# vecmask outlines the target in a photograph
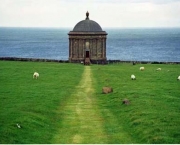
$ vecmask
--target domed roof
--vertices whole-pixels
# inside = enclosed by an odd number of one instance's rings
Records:
[[[75,25],[74,29],[73,30],[73,31],[80,32],[97,32],[102,31],[102,29],[100,25],[96,22],[94,21],[89,19],[89,14],[87,11],[86,15],[86,19],[81,21]]]

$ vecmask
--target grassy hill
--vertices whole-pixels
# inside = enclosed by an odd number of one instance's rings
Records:
[[[134,65],[127,63],[122,64],[108,65],[94,65],[90,66],[92,73],[92,81],[94,92],[94,97],[102,119],[104,131],[107,137],[106,143],[180,143],[180,81],[176,80],[178,75],[180,75],[180,65],[150,64],[142,65],[145,67],[145,71],[139,71],[140,64]],[[65,113],[63,108],[71,98],[73,93],[76,89],[80,81],[85,67],[79,64],[50,63],[44,62],[22,62],[0,61],[0,135],[0,143],[39,143],[53,143],[53,139],[62,126],[63,114]],[[113,89],[113,93],[107,94],[102,94],[102,86],[111,86]],[[40,77],[37,81],[31,77],[35,71],[40,72]],[[126,105],[122,104],[123,99],[130,99],[130,104]],[[130,78],[131,73],[135,75],[138,80],[132,81]],[[159,67],[163,68],[160,72],[155,70]],[[16,127],[18,123],[22,127],[20,128]]]

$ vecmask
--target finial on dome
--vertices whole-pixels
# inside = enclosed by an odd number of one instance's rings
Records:
[[[86,15],[86,20],[90,19],[89,18],[89,12],[87,10]]]

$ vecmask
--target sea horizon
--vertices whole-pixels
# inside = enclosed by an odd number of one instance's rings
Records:
[[[102,29],[180,29],[180,27],[178,26],[172,26],[174,27],[166,26],[168,27],[162,26],[157,26],[151,27],[147,26],[141,27],[112,27],[114,26],[110,27],[103,27],[102,25]],[[70,26],[66,27],[62,27],[50,26],[0,26],[0,28],[49,28],[54,29],[52,28],[59,29],[73,29],[74,27],[75,26],[69,27]]]
[[[180,27],[135,27],[137,28],[131,27],[112,27],[114,28],[107,27],[101,28],[108,33],[107,38],[107,43],[106,47],[107,51],[106,55],[108,60],[136,61],[148,61],[171,62],[180,62]],[[63,60],[68,60],[69,52],[69,44],[68,33],[73,30],[73,28],[67,27],[4,27],[0,26],[0,57],[7,57],[30,58],[48,59]]]

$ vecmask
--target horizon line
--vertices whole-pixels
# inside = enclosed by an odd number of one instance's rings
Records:
[[[109,29],[138,29],[138,28],[142,29],[146,28],[146,29],[161,28],[180,28],[180,26],[152,26],[154,27],[146,26],[142,26],[128,27],[112,27],[114,26],[111,27],[107,26],[109,27],[104,27],[102,28]],[[50,26],[0,26],[0,28],[48,28],[63,29],[72,29],[75,27],[64,27]]]

